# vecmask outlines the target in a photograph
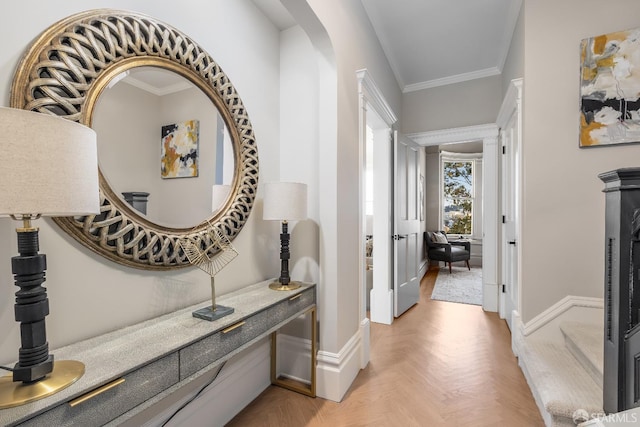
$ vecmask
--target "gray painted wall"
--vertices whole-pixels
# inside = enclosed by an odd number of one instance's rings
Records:
[[[634,145],[585,149],[578,149],[580,41],[584,38],[621,30],[637,27],[640,13],[640,3],[634,0],[618,0],[613,8],[610,3],[597,0],[540,0],[524,2],[524,79],[523,102],[524,118],[523,165],[524,183],[521,246],[522,254],[521,270],[523,311],[523,321],[528,321],[567,295],[602,298],[603,294],[604,268],[604,204],[603,185],[597,177],[598,173],[622,167],[638,166],[640,155],[640,145]]]
[[[502,72],[502,91],[503,95],[506,94],[509,83],[514,79],[523,77],[524,73],[524,7],[521,7],[520,13],[513,33],[510,47]]]
[[[485,124],[495,122],[502,100],[502,79],[500,75],[417,91],[405,93],[402,102],[402,113],[403,117],[402,132],[406,134],[461,127]]]

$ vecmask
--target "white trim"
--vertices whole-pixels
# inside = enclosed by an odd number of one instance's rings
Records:
[[[502,72],[496,67],[491,67],[489,68],[445,77],[407,85],[403,89],[403,93],[407,93],[452,84],[499,75]]]
[[[379,323],[391,325],[393,321],[393,312],[394,314],[393,305],[393,289],[383,289],[382,285],[377,289],[374,277],[374,286],[370,293],[370,311],[371,321],[375,323]]]
[[[387,102],[384,96],[366,69],[362,69],[355,72],[358,79],[359,89],[360,96],[365,98],[367,103],[371,105],[390,128],[398,120],[393,110]]]
[[[478,164],[482,169],[482,163],[483,153],[457,153],[441,151],[439,157],[439,207],[438,224],[444,225],[444,213],[445,205],[444,200],[445,196],[444,187],[444,167],[445,163],[454,163],[458,161],[466,163],[471,163],[472,187],[471,196],[466,199],[470,199],[472,205],[471,216],[472,220],[471,225],[471,234],[461,234],[459,236],[474,239],[482,239],[482,224],[480,224],[480,232],[477,230],[479,222],[474,218],[477,211],[477,205],[476,191],[478,187],[482,185],[481,180],[477,177]]]
[[[515,110],[520,106],[522,98],[523,79],[521,78],[511,80],[511,85],[509,85],[497,117],[496,123],[499,128],[501,128],[505,126]]]
[[[497,283],[493,283],[483,282],[483,310],[489,312],[498,312],[498,301],[496,297],[499,292],[499,288]],[[484,271],[483,274],[484,277]]]
[[[364,369],[368,364],[370,360],[370,321],[367,317],[361,321],[360,328],[360,335],[362,342],[361,349],[360,353],[361,353],[360,369]]]
[[[497,312],[499,307],[498,301],[499,297],[499,276],[498,272],[499,260],[499,192],[499,170],[498,137],[493,137],[483,138],[483,153],[482,186],[483,195],[481,203],[482,215],[482,231],[483,235],[482,248],[483,307],[485,311]]]
[[[380,121],[380,129],[374,129],[375,153],[374,160],[376,191],[379,196],[375,205],[373,232],[374,236],[391,236],[390,224],[386,221],[383,225],[383,219],[387,218],[388,204],[392,203],[391,192],[391,136],[391,127],[398,119],[366,69],[356,71],[356,76],[358,80],[359,99],[359,223],[358,227],[360,231],[358,238],[359,254],[358,264],[359,274],[360,304],[359,317],[363,323],[367,318],[366,313],[366,294],[367,290],[365,272],[365,245],[364,241],[366,217],[364,196],[365,182],[364,178],[365,168],[366,136],[366,128],[368,124],[368,112],[379,117]],[[379,242],[374,253],[374,262],[378,267],[374,270],[373,279],[374,286],[369,296],[371,321],[389,324],[393,321],[393,295],[390,271],[390,243],[384,246],[384,242]],[[368,347],[362,353],[361,364],[368,363]],[[369,345],[368,335],[363,341],[363,346]],[[360,332],[369,332],[367,328]]]
[[[418,145],[425,146],[432,146],[450,143],[456,143],[476,141],[482,140],[488,138],[496,138],[498,135],[498,127],[494,123],[488,124],[440,130],[416,133],[405,135],[415,141]]]
[[[130,76],[126,77],[121,81],[123,82],[157,96],[163,96],[175,93],[195,87],[191,83],[187,81],[183,81],[172,84],[167,86],[161,87],[157,87],[135,78]]]
[[[483,198],[482,207],[484,211],[482,219],[483,245],[482,267],[483,271],[483,308],[488,311],[499,303],[497,289],[492,286],[497,282],[499,256],[498,249],[498,228],[493,225],[498,223],[498,209],[497,205],[498,195],[497,174],[491,176],[492,181],[483,184]],[[483,180],[489,176],[486,171],[496,171],[500,165],[497,152],[499,130],[496,124],[484,124],[480,125],[417,133],[406,135],[422,146],[435,146],[447,143],[461,143],[481,140],[483,144]],[[490,293],[495,288],[495,294]]]
[[[319,351],[317,357],[317,396],[337,402],[341,401],[360,370],[360,348],[362,343],[359,329],[338,353],[333,353],[325,351]]]
[[[522,306],[522,269],[517,266],[522,266],[522,244],[518,243],[516,247],[515,266],[507,265],[506,256],[509,246],[508,239],[522,240],[522,218],[523,189],[522,166],[523,151],[522,136],[522,96],[523,78],[511,80],[499,112],[496,124],[501,130],[508,124],[512,117],[516,114],[516,140],[506,139],[505,134],[501,132],[500,143],[502,150],[517,150],[517,155],[515,159],[501,156],[496,169],[500,168],[499,191],[501,195],[500,206],[501,214],[506,216],[508,221],[514,221],[515,236],[507,236],[507,224],[503,222],[499,227],[500,233],[499,249],[501,253],[500,258],[500,283],[509,285],[507,277],[509,267],[517,269],[515,283],[517,298],[515,310],[520,310]],[[509,320],[507,293],[499,293],[499,314],[501,318],[507,318],[509,326],[514,329]],[[517,175],[510,178],[516,182],[511,189],[507,189],[508,183],[505,178],[507,173],[507,161]],[[514,207],[514,213],[507,208],[509,198],[516,198],[517,202]],[[516,163],[511,165],[511,160]]]
[[[440,153],[441,162],[443,160],[447,161],[448,160],[475,160],[481,162],[483,157],[483,153],[461,153],[442,151]]]
[[[524,336],[528,336],[545,326],[555,319],[574,307],[580,307],[602,309],[604,306],[603,299],[577,296],[566,296],[548,309],[541,313],[525,324],[522,324],[522,332]]]
[[[428,269],[428,265],[429,265],[428,259],[424,259],[421,263],[418,270],[418,276],[421,281],[422,278],[426,273]]]

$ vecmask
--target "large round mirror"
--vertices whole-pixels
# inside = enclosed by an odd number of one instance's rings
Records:
[[[101,214],[82,217],[54,218],[58,225],[88,248],[118,263],[143,269],[168,269],[191,265],[179,245],[185,238],[195,242],[211,256],[218,251],[206,229],[212,226],[231,239],[239,233],[251,212],[258,185],[258,160],[256,143],[249,117],[241,100],[228,78],[211,56],[185,34],[166,24],[144,15],[124,11],[106,10],[89,10],[69,17],[53,25],[39,36],[23,57],[17,69],[12,86],[11,106],[56,115],[94,127],[98,133],[99,154]],[[154,87],[171,92],[160,97],[151,93]],[[135,104],[130,98],[135,89],[138,96]],[[180,100],[178,92],[189,92]]]

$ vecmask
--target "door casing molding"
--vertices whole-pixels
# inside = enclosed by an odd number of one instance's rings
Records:
[[[499,277],[498,273],[499,259],[498,243],[499,233],[498,225],[499,211],[499,202],[498,172],[499,168],[498,141],[499,127],[495,123],[408,134],[406,136],[414,140],[420,146],[434,146],[451,143],[462,143],[483,140],[483,198],[482,202],[483,210],[483,239],[482,243],[483,259],[483,310],[494,312],[498,311]]]

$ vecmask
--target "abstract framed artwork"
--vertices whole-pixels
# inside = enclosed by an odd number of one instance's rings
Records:
[[[198,168],[199,120],[190,120],[188,121],[162,126],[161,151],[161,175],[162,179],[173,178],[198,177]]]
[[[580,147],[597,147],[640,142],[640,29],[621,31],[585,39],[581,41],[581,73],[580,96],[581,101],[580,128]]]

